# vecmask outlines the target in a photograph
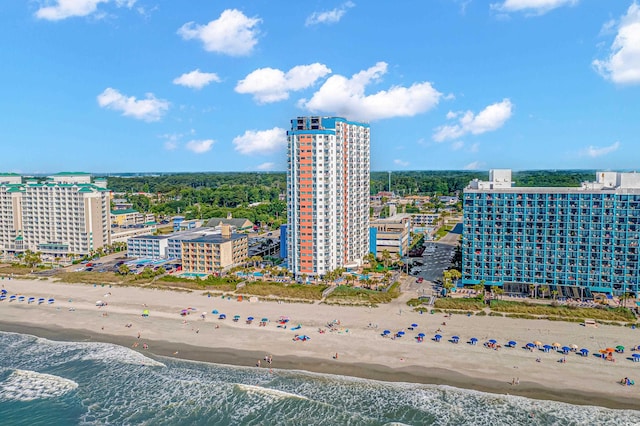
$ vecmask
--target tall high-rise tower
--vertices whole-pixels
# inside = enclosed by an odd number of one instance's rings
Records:
[[[320,276],[341,267],[358,266],[369,252],[370,141],[370,129],[368,124],[350,121],[336,117],[299,117],[291,121],[292,126],[288,134],[288,166],[287,175],[288,219],[287,233],[288,267],[295,275]]]

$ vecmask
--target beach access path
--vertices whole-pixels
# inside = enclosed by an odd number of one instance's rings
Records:
[[[234,298],[207,295],[202,291],[182,291],[86,284],[64,284],[46,280],[4,280],[0,282],[9,294],[40,298],[56,298],[54,304],[0,301],[0,330],[26,333],[54,339],[113,342],[146,353],[212,362],[251,366],[266,355],[273,355],[273,364],[262,363],[262,368],[296,369],[392,381],[444,384],[498,393],[564,401],[572,403],[636,409],[640,406],[640,387],[623,386],[618,383],[625,376],[640,382],[640,364],[627,359],[631,353],[615,354],[616,362],[606,361],[591,355],[584,357],[574,353],[566,355],[567,363],[558,362],[564,355],[554,351],[547,353],[522,349],[527,342],[574,344],[595,354],[601,349],[623,345],[628,348],[640,344],[640,330],[614,326],[585,327],[575,323],[457,315],[445,318],[443,314],[419,314],[401,302],[375,307],[349,307],[319,304],[238,301]],[[493,338],[503,346],[497,350],[486,348],[483,343]],[[384,329],[393,335],[402,330],[406,334],[400,338],[382,337]],[[286,328],[277,321],[282,315],[290,318]],[[310,341],[295,341],[295,334],[310,336]],[[424,341],[419,344],[415,338],[418,333],[425,333]],[[453,335],[461,337],[458,345],[448,341]],[[511,340],[518,342],[516,348],[507,348],[506,343]],[[477,346],[466,343],[472,336],[478,339]],[[431,340],[436,333],[443,336],[439,343]],[[262,318],[270,319],[266,326],[258,326]],[[217,319],[220,313],[226,314],[226,320]],[[250,324],[245,320],[250,316],[256,319]],[[107,302],[105,306],[96,306],[97,301]],[[148,318],[141,315],[146,308],[149,312]],[[234,315],[240,315],[239,321],[233,322]],[[511,384],[517,377],[519,385]],[[299,324],[301,329],[290,330]]]

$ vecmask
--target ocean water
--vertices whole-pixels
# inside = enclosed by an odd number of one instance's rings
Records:
[[[443,386],[383,382],[338,376],[302,372],[238,367],[178,360],[169,358],[151,358],[125,347],[100,343],[58,342],[21,334],[0,332],[0,425],[9,425],[339,425],[640,425],[640,411],[616,410],[590,406],[577,406],[549,401],[542,401],[513,396],[497,395]]]

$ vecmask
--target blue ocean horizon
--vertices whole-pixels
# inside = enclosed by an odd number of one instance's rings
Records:
[[[581,406],[507,395],[498,395],[444,386],[385,382],[301,371],[273,370],[222,365],[160,357],[151,358],[129,348],[107,343],[53,341],[25,334],[0,332],[0,423],[4,425],[323,425],[511,425],[521,424],[542,425],[640,425],[640,411],[611,409],[593,406]]]

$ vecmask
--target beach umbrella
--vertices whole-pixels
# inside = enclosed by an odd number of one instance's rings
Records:
[[[11,295],[9,298],[10,301],[12,301],[16,300],[17,296],[15,295]]]
[[[270,320],[267,318],[263,318],[262,317],[261,322],[267,322]]]
[[[536,346],[540,346],[543,344],[539,341],[535,341],[532,343]]]
[[[453,343],[458,343],[459,339],[459,336],[452,336],[451,339]]]
[[[473,336],[470,340],[470,344],[473,345],[475,345],[477,343],[478,339],[474,337]]]
[[[543,348],[544,352],[549,352],[552,348],[552,346],[547,344],[548,345],[544,345]]]
[[[441,340],[442,336],[438,334],[437,333],[434,337],[434,339],[437,343],[438,342]]]
[[[49,298],[47,302],[50,304],[54,303],[55,302],[54,298]]]
[[[418,333],[418,337],[420,338],[424,338],[425,337],[425,333]],[[638,355],[640,356],[640,354],[635,354]]]
[[[7,294],[7,290],[6,289],[2,289],[0,292],[1,294],[5,295]]]
[[[525,346],[528,348],[533,348],[537,346],[533,343],[527,343]]]
[[[240,319],[240,315],[234,315],[234,319]]]
[[[25,300],[25,296],[22,296],[22,295],[18,297],[18,301],[23,302]]]
[[[571,350],[571,348],[566,346],[565,346],[561,348],[562,352],[566,354],[567,353]]]
[[[624,351],[625,347],[621,345],[617,345],[619,346],[616,346],[616,350],[620,351],[620,352]]]
[[[581,354],[586,357],[587,355],[588,357],[589,351],[587,349],[583,348],[581,349],[580,350]]]
[[[1,294],[0,297],[0,301],[4,301],[6,299],[6,295],[5,294]]]
[[[517,345],[516,341],[511,340],[511,341],[508,342],[508,346],[511,347],[515,347]]]
[[[413,323],[412,322],[411,327],[415,328],[419,326],[417,325],[419,324]]]
[[[633,363],[634,362],[640,362],[640,354],[636,353],[632,354]]]
[[[389,330],[384,330],[382,334],[385,335],[387,335],[391,333],[391,331]]]
[[[570,348],[576,350],[578,349],[578,346],[576,344],[572,344],[571,346],[570,344]]]
[[[35,302],[35,297],[29,297],[28,302],[28,303],[32,303]]]
[[[218,314],[219,312],[219,311],[215,309],[210,313],[214,314]]]
[[[255,318],[251,316],[246,319],[249,321],[253,321],[254,319]]]
[[[402,331],[398,331],[397,334],[399,336],[404,336],[405,334],[405,332],[401,330]]]
[[[219,319],[221,320],[226,319],[226,314],[222,313],[223,314],[219,314],[218,320]]]
[[[609,347],[605,349],[605,352],[610,353],[616,352],[615,351],[615,349],[610,347]]]
[[[41,298],[38,299],[38,304],[41,304],[45,302],[45,299],[41,297]]]
[[[497,341],[495,339],[491,339],[487,341],[489,342],[487,343],[493,344],[497,344]]]
[[[558,348],[562,346],[560,343],[556,342],[553,342],[551,346],[555,348]]]

